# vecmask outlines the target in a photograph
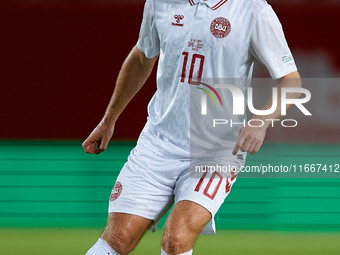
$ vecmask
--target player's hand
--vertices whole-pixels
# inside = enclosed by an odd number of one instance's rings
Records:
[[[108,124],[103,122],[105,121],[101,121],[88,137],[82,144],[82,146],[86,153],[93,154],[98,154],[106,150],[106,149],[111,138],[113,134],[114,128],[114,124]]]
[[[247,152],[247,151],[252,155],[256,154],[259,150],[263,143],[266,133],[266,127],[251,127],[247,125],[248,126],[242,127],[239,131],[238,138],[235,146],[232,153],[235,156],[240,149],[243,152]]]

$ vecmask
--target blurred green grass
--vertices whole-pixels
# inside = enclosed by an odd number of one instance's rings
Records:
[[[237,255],[241,254],[264,255],[270,254],[281,255],[292,254],[307,255],[318,255],[322,254],[333,255],[340,253],[340,232],[296,232],[274,231],[261,231],[219,230],[216,235],[210,236],[200,236],[197,241],[194,251],[194,255],[220,254]],[[85,229],[87,228],[0,228],[0,254],[7,255],[25,254],[26,255],[43,255],[47,254],[52,255],[84,255],[89,248],[95,243],[102,230],[97,228]],[[158,230],[154,233],[147,232],[138,246],[131,254],[136,255],[141,255],[160,254],[160,244],[162,231]]]

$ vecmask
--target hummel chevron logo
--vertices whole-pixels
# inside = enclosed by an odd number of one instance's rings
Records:
[[[183,15],[179,15],[175,14],[174,17],[176,19],[176,23],[172,22],[171,25],[174,26],[179,26],[183,27],[184,24],[179,22],[181,22],[181,21],[184,17]]]

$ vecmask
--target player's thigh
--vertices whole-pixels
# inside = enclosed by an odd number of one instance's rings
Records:
[[[121,254],[125,254],[130,252],[136,245],[145,232],[150,226],[153,222],[153,221],[137,215],[122,213],[109,213],[107,225],[101,237],[115,250]]]
[[[191,250],[197,237],[201,232],[206,224],[211,220],[212,215],[207,209],[200,205],[196,203],[191,201],[184,200],[177,202],[168,217],[165,226],[162,241],[162,245],[165,250],[171,253],[182,253]]]

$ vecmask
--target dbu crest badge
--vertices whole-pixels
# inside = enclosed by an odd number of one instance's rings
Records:
[[[122,184],[120,182],[116,182],[112,190],[110,197],[110,201],[113,201],[117,199],[120,195],[122,191]]]

